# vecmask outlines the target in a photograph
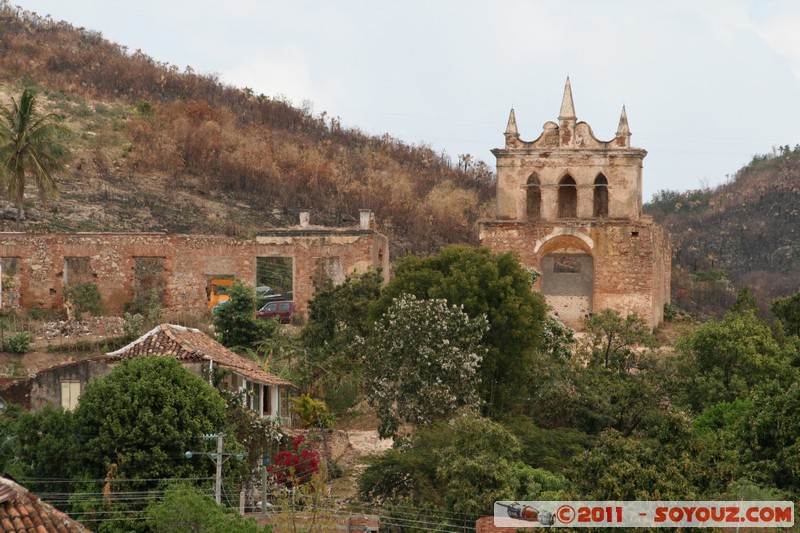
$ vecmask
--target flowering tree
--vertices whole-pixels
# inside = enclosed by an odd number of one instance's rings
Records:
[[[274,465],[268,468],[269,472],[275,476],[275,482],[279,485],[283,485],[290,487],[303,484],[311,480],[312,476],[319,471],[319,466],[320,458],[318,452],[310,449],[304,445],[305,437],[301,435],[294,438],[292,442],[292,451],[280,451],[274,458]]]
[[[369,403],[376,409],[380,422],[379,432],[382,437],[395,436],[401,421],[420,425],[434,420],[448,417],[461,407],[478,408],[480,403],[478,388],[480,383],[479,368],[486,350],[480,343],[488,328],[488,321],[482,316],[471,318],[458,305],[449,307],[445,299],[420,300],[412,295],[403,295],[395,299],[367,339],[359,338],[359,346],[363,351]]]

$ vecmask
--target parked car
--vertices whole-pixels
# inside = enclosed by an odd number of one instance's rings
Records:
[[[224,300],[215,305],[211,310],[212,315],[216,315],[219,310],[220,309],[224,306],[225,306],[231,303],[232,302],[228,299],[229,300]]]
[[[267,303],[260,309],[256,312],[256,317],[262,319],[271,319],[274,317],[279,317],[281,323],[290,323],[293,317],[295,308],[295,301],[274,301]]]

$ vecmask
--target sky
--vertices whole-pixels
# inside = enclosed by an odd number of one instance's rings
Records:
[[[774,147],[800,144],[800,3],[795,0],[569,0],[309,0],[229,0],[225,1],[125,0],[11,0],[23,8],[102,33],[105,38],[182,68],[218,75],[224,83],[313,107],[313,113],[339,117],[343,125],[378,135],[385,133],[414,145],[427,145],[452,157],[467,153],[493,166],[492,148],[501,147],[509,110],[513,106],[523,141],[537,139],[545,122],[557,119],[566,76],[570,76],[577,118],[588,123],[601,141],[613,138],[623,103],[627,111],[634,146],[648,150],[643,173],[644,201],[661,189],[683,190],[724,184],[756,154],[771,153]]]

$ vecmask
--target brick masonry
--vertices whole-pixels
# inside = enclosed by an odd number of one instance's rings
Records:
[[[649,217],[642,215],[642,163],[647,151],[631,147],[627,116],[624,106],[615,137],[609,141],[598,141],[589,125],[576,119],[570,83],[567,79],[558,122],[546,122],[541,136],[529,142],[520,138],[513,109],[510,114],[505,134],[505,148],[492,150],[497,159],[497,212],[495,220],[480,221],[480,245],[496,252],[517,252],[524,266],[535,269],[543,275],[534,288],[542,291],[549,304],[567,325],[580,329],[588,315],[610,308],[624,314],[637,313],[653,327],[663,321],[663,307],[670,299],[671,244],[669,234]]]
[[[208,295],[206,291],[209,279],[220,276],[233,276],[251,284],[256,283],[256,257],[291,257],[294,299],[299,313],[306,314],[308,302],[314,294],[314,278],[321,260],[338,264],[342,273],[361,273],[371,269],[381,269],[385,279],[389,274],[388,238],[374,230],[374,218],[370,218],[353,228],[330,228],[306,225],[266,231],[252,238],[242,239],[219,236],[146,233],[98,233],[52,234],[0,233],[0,256],[4,264],[15,264],[13,276],[3,273],[4,283],[11,287],[3,297],[3,305],[8,305],[12,293],[14,305],[25,308],[61,309],[64,303],[65,261],[68,257],[88,257],[92,280],[102,295],[104,311],[120,313],[132,297],[136,258],[160,258],[163,265],[164,310],[177,313],[197,313],[207,310]]]

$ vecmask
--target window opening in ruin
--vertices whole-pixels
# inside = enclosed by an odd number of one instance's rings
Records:
[[[559,218],[573,218],[577,217],[577,188],[575,180],[571,176],[567,175],[561,179],[559,184],[558,199],[558,213]]]
[[[14,308],[18,306],[20,281],[19,276],[19,258],[13,257],[2,257],[0,260],[0,309]]]
[[[595,180],[594,185],[594,200],[593,217],[608,217],[608,182],[606,178],[603,174],[599,174]]]
[[[130,312],[137,312],[143,314],[149,314],[154,310],[163,306],[165,291],[165,257],[134,257],[134,268],[132,290],[132,300],[126,306]]]
[[[261,299],[284,300],[293,300],[293,258],[290,256],[269,256],[267,257],[256,257],[256,286],[257,294]]]
[[[80,256],[82,257],[65,257],[62,273],[64,286],[68,286],[89,283],[93,283],[93,278],[90,257]]]
[[[315,268],[314,275],[312,279],[315,290],[319,290],[328,284],[339,285],[345,282],[346,276],[345,270],[340,257],[317,257],[315,260]]]
[[[527,194],[526,192],[527,216],[528,220],[535,220],[540,218],[541,208],[541,191],[539,177],[534,173],[527,179]]]

